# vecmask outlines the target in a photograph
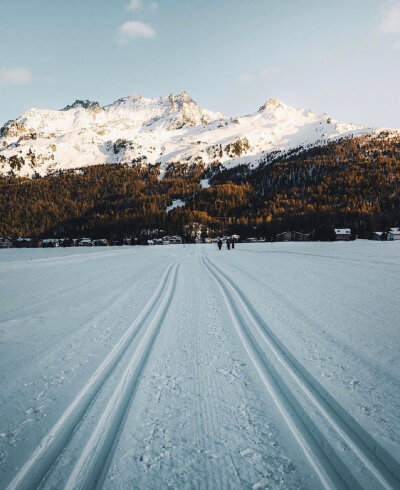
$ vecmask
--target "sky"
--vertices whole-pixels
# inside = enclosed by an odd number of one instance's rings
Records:
[[[77,99],[91,99],[105,105],[133,93],[153,97],[186,91],[201,107],[229,115],[244,115],[254,112],[270,98],[276,98],[288,104],[324,113],[341,120],[373,126],[400,127],[400,0],[211,0],[0,0],[0,125],[19,116],[32,107],[59,109]]]

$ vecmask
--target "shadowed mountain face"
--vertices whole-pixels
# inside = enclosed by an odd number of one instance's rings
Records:
[[[382,130],[359,126],[334,120],[326,115],[289,106],[272,98],[253,114],[237,117],[230,117],[203,109],[186,93],[150,99],[135,95],[122,98],[104,107],[88,100],[78,100],[58,111],[33,108],[14,121],[9,121],[0,129],[0,174],[31,177],[39,175],[43,176],[58,171],[108,163],[160,165],[160,178],[171,163],[198,164],[206,167],[220,165],[225,169],[231,169],[239,165],[246,165],[250,169],[256,169],[261,162],[292,152],[326,144],[342,136],[379,135]]]

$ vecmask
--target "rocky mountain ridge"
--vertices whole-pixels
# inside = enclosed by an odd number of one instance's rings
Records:
[[[237,117],[231,117],[201,108],[186,92],[153,98],[147,98],[134,94],[102,107],[98,103],[87,100],[78,100],[60,110],[52,110],[33,108],[15,120],[7,122],[0,130],[0,174],[31,177],[38,175],[42,176],[63,170],[108,163],[160,165],[160,179],[166,167],[175,162],[192,164],[219,165],[228,169],[240,164],[255,168],[270,155],[280,155],[297,148],[302,149],[325,144],[341,137],[381,134],[384,129],[370,128],[334,120],[326,115],[292,107],[272,98],[253,114]],[[389,130],[389,134],[398,134],[397,130]]]

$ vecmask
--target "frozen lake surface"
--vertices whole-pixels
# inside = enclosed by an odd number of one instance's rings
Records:
[[[358,241],[347,243],[281,243],[237,244],[234,250],[217,251],[216,245],[0,250],[0,410],[0,488],[35,489],[122,488],[400,488],[400,243]]]

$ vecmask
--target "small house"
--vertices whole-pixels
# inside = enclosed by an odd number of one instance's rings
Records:
[[[45,248],[50,248],[59,247],[59,241],[58,239],[50,238],[46,238],[48,239],[44,239],[40,242],[42,242],[42,247]]]
[[[78,241],[78,246],[92,246],[92,240],[89,238],[83,238]]]
[[[164,245],[167,244],[182,244],[182,239],[180,236],[176,235],[172,235],[170,236],[164,236],[162,240]]]
[[[94,239],[93,241],[93,245],[96,246],[107,246],[109,245],[109,241],[108,240],[104,238],[99,238],[101,239]]]
[[[12,246],[12,238],[8,237],[0,237],[0,248],[11,248]]]
[[[275,240],[277,242],[287,242],[291,241],[291,237],[292,235],[290,231],[285,231],[287,232],[283,232],[276,235]]]
[[[182,239],[181,237],[177,235],[174,235],[169,237],[169,240],[171,244],[182,244]]]
[[[13,245],[18,248],[32,248],[33,244],[33,242],[32,238],[23,237],[19,237],[14,241]]]
[[[310,239],[310,234],[309,234],[302,232],[292,231],[292,241],[309,241]]]
[[[309,241],[310,239],[310,234],[305,233],[296,231],[287,231],[276,235],[275,241],[279,242],[300,241]]]
[[[351,229],[347,228],[343,229],[335,229],[336,240],[339,241],[350,241],[351,239]]]
[[[400,240],[400,228],[390,228],[390,229],[387,234],[387,240],[389,241]]]
[[[76,244],[77,240],[71,238],[65,237],[59,239],[59,245],[62,247],[72,247],[76,246]]]

